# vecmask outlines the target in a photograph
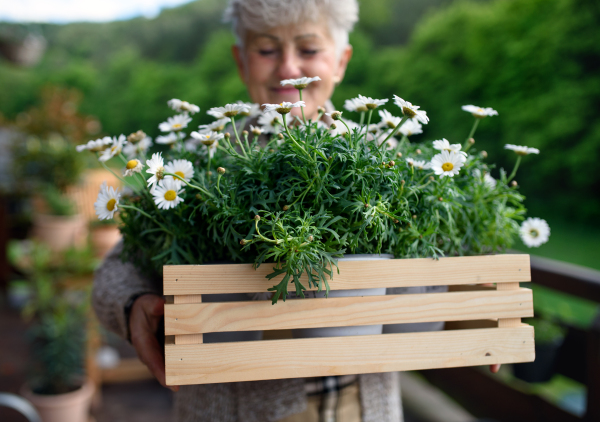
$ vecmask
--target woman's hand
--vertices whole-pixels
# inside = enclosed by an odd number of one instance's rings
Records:
[[[492,364],[494,365],[490,365],[489,368],[491,373],[497,373],[499,370],[501,365],[499,364]]]
[[[136,299],[132,306],[129,321],[129,327],[131,335],[131,341],[140,359],[162,385],[174,391],[178,391],[179,386],[167,386],[165,379],[165,366],[163,350],[156,337],[156,335],[164,313],[164,306],[165,302],[163,298],[159,296],[151,294],[146,294]]]

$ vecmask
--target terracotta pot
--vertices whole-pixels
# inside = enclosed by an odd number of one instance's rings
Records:
[[[69,216],[58,216],[42,214],[35,214],[33,220],[33,237],[45,244],[53,251],[59,252],[70,247],[83,247],[86,243],[88,232],[87,223],[81,215]]]
[[[91,229],[91,238],[92,246],[97,257],[102,258],[118,243],[121,238],[121,234],[117,226],[101,226]]]
[[[21,395],[31,402],[40,415],[43,422],[88,422],[91,402],[95,389],[95,385],[88,379],[81,388],[70,393],[55,395],[41,395],[33,393],[29,388],[25,387],[21,390]]]

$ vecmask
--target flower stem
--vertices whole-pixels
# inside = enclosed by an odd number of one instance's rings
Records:
[[[362,126],[364,122],[364,120],[365,112],[363,112],[365,111],[361,112],[360,117],[359,125]]]
[[[466,151],[470,148],[471,144],[469,143],[469,139],[473,138],[473,137],[478,126],[479,122],[482,119],[475,118],[475,120],[470,132],[466,140],[465,139],[464,151]]]
[[[245,150],[244,146],[239,137],[236,126],[235,122],[235,118],[232,116],[230,117],[232,124],[233,130],[237,141],[241,148],[242,152],[246,159],[248,156]]]
[[[387,142],[401,127],[408,119],[410,117],[406,116],[403,116],[402,120],[400,122],[390,133],[385,139],[382,143],[383,144]]]
[[[135,210],[136,211],[143,215],[152,220],[166,232],[174,236],[174,233],[169,230],[160,223],[153,217],[147,213],[140,209],[134,206],[120,204],[117,206],[127,209]]]
[[[290,131],[289,130],[287,123],[287,120],[284,115],[283,118],[283,124],[287,134],[297,147],[299,148],[311,159],[313,158],[297,141],[292,135]]]
[[[119,180],[125,185],[128,186],[133,187],[131,188],[136,189],[139,187],[129,183],[124,179],[118,175],[111,169],[102,161],[99,161],[104,168],[111,173]]]
[[[510,175],[507,180],[509,182],[514,178],[516,174],[520,164],[522,157],[521,155],[517,156],[517,160],[513,169]]]
[[[301,106],[301,111],[304,124],[305,125],[307,125],[307,121],[305,117],[304,111],[304,107]],[[299,100],[302,101],[302,89],[299,89]]]
[[[209,196],[214,197],[212,194],[205,189],[196,185],[194,185],[188,182],[180,176],[176,174],[170,173],[165,173],[165,176],[172,176],[173,178],[181,181],[191,188],[198,190]]]

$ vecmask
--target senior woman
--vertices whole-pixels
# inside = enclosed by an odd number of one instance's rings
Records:
[[[231,0],[225,16],[232,23],[237,40],[233,53],[241,78],[246,85],[252,101],[259,104],[298,100],[298,92],[292,87],[282,87],[279,82],[284,79],[319,76],[321,80],[310,84],[303,94],[306,118],[316,118],[319,107],[332,108],[329,101],[335,87],[342,79],[352,52],[347,37],[358,17],[358,6],[355,0]],[[177,421],[254,422],[276,421],[293,422],[327,421],[350,422],[368,421],[397,422],[402,421],[398,373],[385,373],[315,379],[293,379],[175,387],[175,412]],[[111,252],[97,272],[93,293],[93,304],[100,321],[106,326],[131,341],[141,359],[161,383],[165,385],[164,358],[157,334],[161,326],[164,303],[160,281],[145,278],[129,263],[120,262],[120,244]]]

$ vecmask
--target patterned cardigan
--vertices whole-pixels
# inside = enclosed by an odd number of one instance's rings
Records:
[[[275,380],[184,386],[175,394],[175,420],[179,422],[203,421],[216,422],[273,422],[306,410],[307,402],[304,386],[304,378]],[[128,338],[128,330],[124,308],[131,297],[143,293],[162,295],[162,287],[161,283],[142,276],[132,263],[122,261],[120,257],[123,243],[119,243],[108,255],[96,272],[92,295],[92,304],[101,324],[123,338]],[[397,372],[359,375],[360,397],[363,422],[402,422],[399,376]]]

